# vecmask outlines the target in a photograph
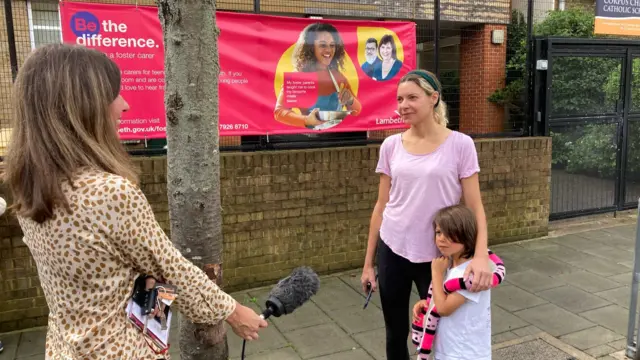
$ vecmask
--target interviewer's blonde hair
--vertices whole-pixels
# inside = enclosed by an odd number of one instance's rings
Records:
[[[40,47],[30,54],[19,72],[13,88],[13,130],[6,158],[6,170],[3,177],[13,196],[13,208],[18,215],[41,223],[51,218],[55,207],[62,206],[68,209],[68,202],[62,191],[61,182],[64,178],[72,181],[75,172],[81,167],[88,167],[123,176],[137,183],[137,177],[128,155],[119,140],[116,123],[110,112],[110,104],[119,96],[121,79],[119,67],[103,53],[81,46],[65,44],[53,44]]]

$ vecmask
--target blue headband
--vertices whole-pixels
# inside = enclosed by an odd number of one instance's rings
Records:
[[[429,83],[435,91],[439,93],[438,99],[434,107],[436,107],[439,105],[441,93],[438,87],[436,81],[427,73],[422,71],[416,70],[414,70],[407,73],[417,75],[421,77]]]

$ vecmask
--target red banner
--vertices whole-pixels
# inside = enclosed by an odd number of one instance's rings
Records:
[[[220,135],[253,135],[313,132],[336,132],[378,130],[405,127],[396,111],[396,92],[398,79],[416,66],[415,27],[414,22],[387,22],[340,20],[320,20],[235,13],[217,12],[216,19],[220,29],[219,52],[221,69],[219,86],[220,106]],[[64,41],[96,48],[108,54],[119,64],[123,73],[122,94],[131,106],[131,111],[123,116],[120,133],[123,139],[132,139],[164,137],[165,122],[163,97],[164,90],[162,32],[156,8],[131,5],[114,5],[64,2],[61,7]]]

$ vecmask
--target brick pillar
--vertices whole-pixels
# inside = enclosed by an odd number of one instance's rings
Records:
[[[499,132],[503,131],[504,119],[504,112],[503,107],[491,103],[486,99],[496,90],[505,86],[506,49],[506,25],[483,24],[462,29],[460,51],[460,132],[477,134]],[[504,40],[503,44],[491,44],[491,30],[504,30]]]

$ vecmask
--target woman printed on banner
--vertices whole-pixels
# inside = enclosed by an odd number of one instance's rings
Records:
[[[382,61],[377,63],[376,64],[373,70],[373,79],[380,81],[385,81],[394,78],[401,69],[403,64],[397,57],[397,50],[393,36],[388,34],[381,37],[379,48],[378,50]]]
[[[306,27],[301,33],[294,49],[293,56],[293,64],[296,71],[301,72],[316,72],[318,76],[318,97],[316,103],[308,108],[300,108],[300,115],[284,105],[284,89],[280,91],[274,111],[274,116],[277,121],[291,126],[312,128],[323,123],[318,116],[318,111],[340,111],[344,108],[353,115],[358,115],[362,108],[361,104],[354,94],[346,77],[340,72],[344,67],[345,55],[346,55],[344,43],[338,31],[333,25],[325,23],[314,23]]]

